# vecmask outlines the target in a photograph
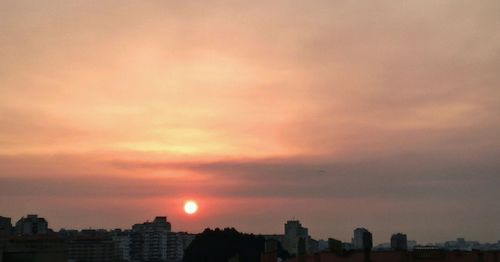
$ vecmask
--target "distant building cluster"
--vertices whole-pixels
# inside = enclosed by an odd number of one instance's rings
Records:
[[[364,228],[356,228],[353,232],[353,237],[351,242],[347,243],[341,241],[330,237],[327,241],[323,240],[314,240],[308,233],[308,229],[302,226],[299,220],[290,220],[285,223],[284,230],[284,235],[264,235],[267,240],[276,240],[282,243],[282,245],[291,255],[295,256],[327,250],[371,250],[373,246],[373,240],[371,232]]]
[[[13,228],[10,217],[0,217],[0,262],[17,261],[78,262],[181,262],[185,251],[196,235],[183,232],[172,232],[170,223],[165,216],[156,217],[153,221],[133,225],[131,229],[123,230],[119,229],[113,230],[94,229],[72,230],[62,229],[56,232],[50,229],[46,220],[36,215],[29,215],[20,219]]]
[[[496,243],[480,243],[476,241],[466,241],[462,238],[452,241],[427,245],[417,245],[417,242],[413,240],[408,240],[407,235],[403,233],[396,233],[391,236],[389,243],[385,243],[375,246],[373,244],[373,235],[368,229],[360,227],[353,230],[353,236],[350,242],[345,242],[332,238],[326,240],[316,240],[310,237],[307,230],[298,220],[290,220],[285,223],[285,230],[284,235],[264,235],[268,241],[277,241],[281,242],[283,247],[292,255],[296,257],[285,262],[302,262],[309,261],[314,262],[329,261],[379,261],[383,262],[392,261],[424,261],[428,260],[437,261],[500,261],[500,240]],[[272,250],[268,250],[268,244],[266,241],[266,249],[263,255],[263,262],[277,261],[276,260]]]
[[[135,224],[129,229],[104,230],[100,229],[69,230],[63,229],[55,232],[49,228],[47,220],[37,215],[28,215],[19,219],[13,227],[11,218],[0,216],[0,262],[18,261],[47,262],[181,262],[185,251],[197,235],[184,232],[172,232],[172,227],[166,216],[157,216],[153,221]],[[343,242],[332,237],[327,240],[316,240],[311,237],[307,228],[302,225],[299,220],[289,220],[284,225],[284,234],[261,235],[267,240],[261,257],[262,262],[277,262],[278,244],[294,258],[285,261],[312,261],[316,262],[327,261],[423,261],[427,260],[452,261],[500,261],[500,240],[496,243],[481,243],[477,241],[466,241],[463,237],[454,241],[424,245],[417,245],[416,241],[408,240],[407,235],[403,233],[395,233],[390,238],[390,242],[373,246],[373,234],[368,229],[360,227],[353,230],[351,242]]]
[[[497,262],[500,256],[498,251],[478,251],[474,252],[468,251],[447,251],[430,247],[422,247],[409,252],[401,251],[375,251],[371,252],[365,251],[353,251],[341,253],[327,252],[319,252],[285,260],[283,262],[428,262]],[[263,262],[272,262],[277,261],[271,258]]]

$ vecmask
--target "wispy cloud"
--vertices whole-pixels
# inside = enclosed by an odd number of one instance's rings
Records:
[[[84,215],[83,211],[104,212],[109,207],[122,217],[133,213],[119,201],[129,201],[133,207],[150,214],[160,211],[144,203],[175,205],[182,197],[192,194],[210,199],[213,210],[209,221],[231,221],[235,209],[249,217],[240,224],[252,230],[252,214],[267,214],[279,224],[287,216],[302,214],[319,226],[317,231],[332,232],[330,226],[319,218],[319,214],[330,219],[348,214],[359,218],[359,223],[375,214],[384,235],[394,228],[383,223],[391,218],[383,213],[396,208],[412,228],[423,228],[428,216],[447,221],[449,216],[455,216],[454,225],[441,225],[450,237],[454,227],[465,228],[472,215],[459,212],[461,205],[483,216],[479,228],[468,232],[473,236],[493,236],[500,231],[482,226],[499,219],[500,213],[487,206],[498,197],[500,113],[500,36],[498,28],[499,1],[464,2],[380,1],[373,3],[318,1],[252,1],[182,2],[78,1],[43,3],[29,1],[0,1],[0,183],[0,209],[17,214],[26,211],[31,200],[40,207],[52,203],[57,217],[69,217],[73,214]],[[71,219],[85,222],[92,218],[79,219],[76,215]],[[91,203],[101,203],[94,210]]]

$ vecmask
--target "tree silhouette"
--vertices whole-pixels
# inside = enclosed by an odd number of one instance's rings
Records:
[[[258,236],[251,234],[240,233],[235,228],[226,228],[222,230],[217,228],[214,230],[206,229],[200,234],[198,234],[191,244],[185,251],[183,261],[186,262],[224,262],[233,257],[238,256],[240,262],[259,262],[261,253],[264,251],[265,239],[263,236]],[[284,258],[289,256],[287,252],[283,251],[282,247],[278,244],[278,255]]]

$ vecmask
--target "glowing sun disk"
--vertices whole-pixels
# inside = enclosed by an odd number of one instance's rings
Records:
[[[198,209],[198,204],[194,201],[193,201],[189,200],[191,201],[186,201],[184,205],[184,209],[185,213],[190,214],[190,215],[196,213]]]

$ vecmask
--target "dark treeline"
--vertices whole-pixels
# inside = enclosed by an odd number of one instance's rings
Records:
[[[216,228],[215,230],[205,229],[202,233],[197,235],[185,252],[183,262],[213,262],[226,261],[237,256],[241,262],[259,262],[261,254],[264,250],[265,242],[265,237],[256,235],[240,233],[235,228],[226,228],[222,230]],[[278,256],[282,258],[287,258],[291,256],[278,244]]]

